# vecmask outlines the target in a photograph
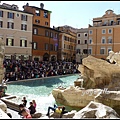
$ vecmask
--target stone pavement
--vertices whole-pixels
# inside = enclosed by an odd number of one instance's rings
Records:
[[[15,111],[8,108],[7,109],[7,113],[11,113],[12,117],[12,119],[16,119],[14,118],[18,119],[22,119],[18,113],[18,112]]]

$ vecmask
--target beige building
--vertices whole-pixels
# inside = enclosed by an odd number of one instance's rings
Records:
[[[10,59],[29,59],[32,54],[32,21],[32,17],[33,15],[29,13],[22,11],[19,10],[17,5],[10,5],[3,3],[4,4],[0,5],[0,39],[1,37],[4,41],[5,45],[5,58]]]
[[[60,34],[59,32],[59,43],[58,47],[59,45],[58,56],[58,60],[63,60],[71,62],[75,61],[75,57],[76,43],[76,33],[69,30],[70,29],[66,29],[63,27],[58,27],[61,32]]]
[[[113,10],[107,10],[103,16],[95,18],[93,18],[93,25],[89,25],[89,39],[90,43],[89,41],[89,47],[87,48],[91,48],[89,50],[92,56],[99,58],[104,58],[104,59],[108,56],[108,52],[111,50],[115,52],[119,52],[120,50],[120,14],[115,14]]]
[[[77,32],[77,38],[76,51],[76,62],[78,63],[82,63],[82,59],[88,56],[88,28],[80,28],[82,29],[78,29]]]

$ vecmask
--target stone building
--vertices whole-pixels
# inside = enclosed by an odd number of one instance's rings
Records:
[[[32,43],[31,43],[33,47],[32,48],[32,59],[35,60],[48,60],[46,61],[51,60],[57,60],[58,50],[59,33],[61,31],[54,29],[54,25],[52,29],[50,26],[50,17],[51,11],[44,9],[44,4],[42,3],[41,2],[40,7],[31,6],[30,7],[28,3],[27,4],[23,6],[25,12],[28,12],[33,14],[33,24],[32,22],[33,28],[32,39]]]
[[[33,15],[24,11],[19,10],[18,6],[13,4],[14,5],[11,5],[3,3],[4,4],[0,5],[0,38],[2,38],[5,44],[5,58],[8,59],[27,59],[31,58],[32,52],[32,45],[30,44],[32,41],[32,19]]]
[[[107,10],[103,16],[95,18],[93,18],[93,25],[89,25],[88,29],[89,31],[89,43],[88,48],[90,48],[90,52],[92,56],[99,58],[106,58],[108,56],[108,52],[112,50],[112,51],[116,52],[120,51],[120,33],[119,35],[120,27],[120,14],[115,14],[113,10]]]
[[[80,28],[82,29],[78,29],[77,32],[77,37],[76,50],[76,62],[78,63],[82,63],[82,59],[88,56],[89,52],[88,47],[88,28]]]

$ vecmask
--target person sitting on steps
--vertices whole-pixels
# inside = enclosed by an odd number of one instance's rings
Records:
[[[58,106],[55,104],[54,103],[54,107],[50,107],[49,105],[48,110],[48,111],[46,115],[47,116],[51,115],[50,114],[50,110],[51,110],[57,113],[60,113],[60,119],[62,116],[62,114],[69,112],[65,110],[65,106]]]

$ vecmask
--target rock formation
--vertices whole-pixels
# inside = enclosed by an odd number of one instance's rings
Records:
[[[4,71],[3,67],[4,53],[5,45],[2,38],[0,38],[0,84],[2,84],[2,81],[4,77]]]
[[[94,88],[98,88],[102,89],[107,88],[110,90],[115,90],[117,87],[120,91],[120,66],[119,66],[115,64],[111,64],[108,62],[104,60],[96,58],[92,56],[87,56],[89,57],[84,58],[82,62],[82,65],[79,65],[78,69],[81,73],[82,76],[84,80],[83,87],[86,89]]]
[[[111,119],[116,118],[120,118],[120,116],[114,111],[116,110],[114,110],[108,106],[104,105],[101,103],[99,103],[91,101],[87,106],[76,113],[75,114],[73,117],[73,119],[89,118],[103,118],[101,119],[106,118]]]
[[[77,87],[71,86],[67,88],[62,90],[58,88],[54,89],[53,88],[52,94],[56,101],[57,102],[62,104],[65,105],[69,106],[82,108],[86,106],[90,101],[94,100],[95,96],[103,90],[99,89],[94,89],[96,90],[90,89],[84,90],[79,87]]]

